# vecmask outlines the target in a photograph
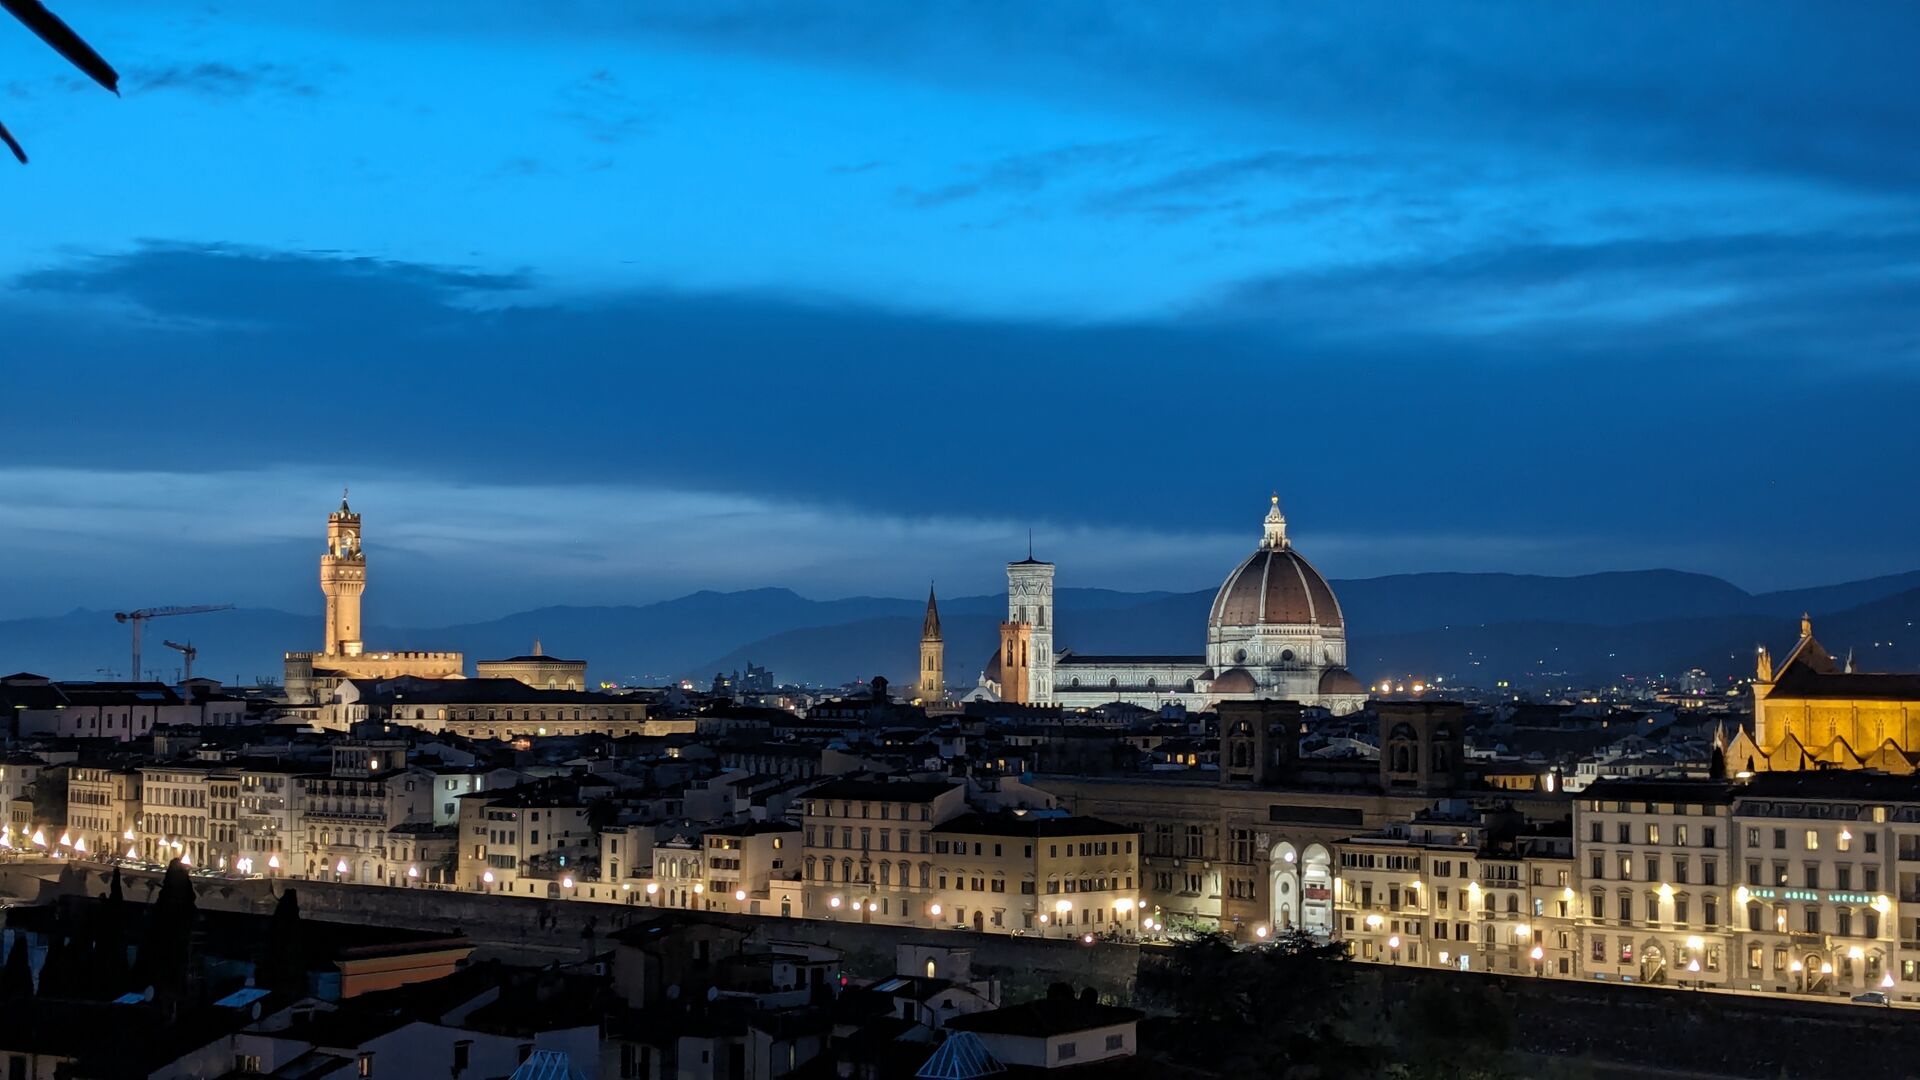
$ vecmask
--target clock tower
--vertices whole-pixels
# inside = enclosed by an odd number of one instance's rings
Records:
[[[340,508],[328,517],[327,548],[320,561],[320,583],[326,602],[325,639],[324,654],[330,656],[359,656],[363,650],[361,611],[361,598],[365,588],[365,555],[361,545],[361,517],[350,509],[344,490]]]

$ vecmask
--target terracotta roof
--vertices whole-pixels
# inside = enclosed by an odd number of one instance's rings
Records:
[[[1319,693],[1323,695],[1334,694],[1367,694],[1367,688],[1350,672],[1343,668],[1331,668],[1323,673],[1319,685]]]
[[[1209,616],[1212,627],[1271,625],[1315,625],[1331,628],[1343,627],[1343,616],[1334,594],[1322,575],[1291,547],[1260,547],[1229,575],[1216,596]]]

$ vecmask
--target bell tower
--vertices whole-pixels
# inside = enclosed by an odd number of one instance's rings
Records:
[[[1050,705],[1054,703],[1054,653],[1053,648],[1054,610],[1054,564],[1034,559],[1030,538],[1028,555],[1025,560],[1009,563],[1007,568],[1009,609],[1007,623],[1028,627],[1024,640],[1029,648],[1026,670],[1027,683],[1024,697],[1016,699],[1029,704]],[[1003,692],[1003,700],[1016,700]],[[1006,635],[1003,629],[1003,646]]]
[[[934,592],[930,586],[920,645],[920,672],[918,695],[924,704],[944,703],[946,695],[944,680],[944,645]]]
[[[358,656],[363,650],[361,611],[361,597],[365,587],[365,556],[361,544],[361,517],[349,508],[347,494],[344,489],[340,509],[328,516],[327,547],[320,560],[320,583],[326,602],[324,655]]]

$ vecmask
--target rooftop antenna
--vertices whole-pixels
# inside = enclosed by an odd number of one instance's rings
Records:
[[[1028,559],[1030,562],[1033,558],[1033,532],[1030,526],[1029,531],[1028,542]]]

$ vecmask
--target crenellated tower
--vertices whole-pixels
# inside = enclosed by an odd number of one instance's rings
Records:
[[[326,602],[324,655],[333,656],[358,656],[363,652],[361,600],[365,587],[365,556],[361,543],[361,517],[350,509],[344,489],[340,508],[328,517],[327,546],[320,563],[320,583]]]

